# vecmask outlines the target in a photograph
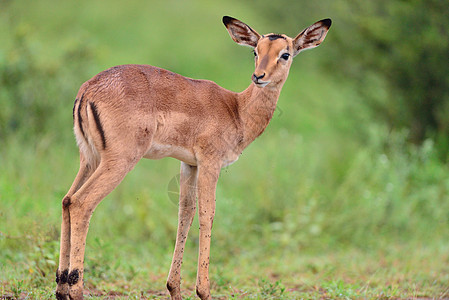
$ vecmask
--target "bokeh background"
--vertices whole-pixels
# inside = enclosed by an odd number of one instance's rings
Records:
[[[249,85],[254,66],[251,50],[237,45],[231,40],[221,21],[222,15],[229,15],[242,20],[261,33],[284,33],[293,37],[306,27],[323,18],[332,18],[333,24],[325,41],[321,46],[296,57],[280,97],[274,117],[264,134],[245,150],[239,161],[222,171],[217,192],[217,210],[213,230],[211,264],[212,293],[218,298],[384,298],[449,297],[449,25],[449,5],[445,0],[315,1],[208,1],[204,0],[126,1],[2,1],[0,8],[0,297],[43,299],[52,294],[58,258],[61,202],[78,169],[78,152],[72,130],[72,105],[79,86],[97,73],[113,65],[133,63],[155,65],[195,79],[209,79],[230,90],[242,91]],[[172,158],[158,161],[142,160],[117,189],[100,204],[92,219],[86,251],[86,293],[93,298],[113,297],[138,298],[168,297],[164,289],[174,244],[177,224],[176,179],[180,163]],[[196,220],[189,235],[183,269],[183,286],[185,297],[194,297],[199,226]]]

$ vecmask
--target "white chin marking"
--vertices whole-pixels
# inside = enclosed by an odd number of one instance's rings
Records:
[[[269,84],[270,83],[269,81],[265,82],[261,82],[259,81],[258,83],[254,82],[257,87],[262,88]]]

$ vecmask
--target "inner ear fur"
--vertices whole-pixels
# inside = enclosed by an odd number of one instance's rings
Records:
[[[234,18],[227,16],[223,16],[223,22],[227,29],[232,39],[237,43],[241,45],[248,46],[255,48],[259,39],[261,38],[261,35],[259,34],[248,25]]]
[[[329,29],[332,23],[331,19],[323,19],[306,28],[294,39],[293,43],[295,52],[294,53],[294,57],[300,52],[307,49],[311,49],[316,47],[320,45],[324,40]]]

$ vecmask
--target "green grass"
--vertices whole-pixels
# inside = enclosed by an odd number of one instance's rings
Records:
[[[213,294],[219,298],[259,299],[326,298],[443,298],[448,296],[449,264],[449,246],[443,237],[447,235],[445,197],[448,188],[447,169],[431,159],[432,149],[401,150],[401,145],[389,145],[390,154],[378,154],[374,145],[355,151],[342,178],[337,182],[323,170],[334,164],[325,157],[322,162],[311,160],[316,150],[288,133],[271,130],[247,151],[240,161],[222,172],[218,191],[217,210],[213,233],[211,275]],[[178,164],[174,159],[158,161],[142,161],[117,189],[100,204],[92,220],[87,246],[86,267],[86,287],[93,299],[116,295],[125,298],[166,296],[165,283],[175,238],[177,208],[167,194],[168,181],[178,172]],[[44,139],[33,147],[19,151],[21,143],[11,140],[2,158],[4,172],[0,175],[1,207],[0,239],[2,295],[40,299],[52,294],[59,244],[60,201],[77,169],[76,148],[74,144],[56,145]],[[198,235],[198,225],[195,221],[188,240],[183,268],[183,286],[186,296],[194,297]],[[291,147],[280,151],[277,145],[291,142]],[[292,158],[292,151],[302,155]]]
[[[328,39],[321,47],[297,57],[281,95],[276,113],[265,133],[248,148],[237,162],[222,171],[217,192],[217,210],[213,228],[210,276],[213,296],[219,299],[396,299],[449,297],[449,168],[438,157],[434,141],[428,140],[421,146],[409,145],[406,131],[389,129],[377,119],[354,90],[354,84],[333,76],[319,63],[332,47],[331,31]],[[66,1],[48,9],[49,1],[32,2],[14,1],[0,20],[7,30],[0,32],[0,59],[1,73],[17,80],[2,81],[0,125],[0,171],[0,298],[46,299],[53,294],[58,257],[61,201],[77,172],[78,154],[72,131],[71,111],[74,97],[81,83],[106,67],[123,63],[148,63],[167,68],[190,77],[211,79],[232,90],[244,90],[253,67],[250,50],[234,45],[219,20],[224,13],[239,17],[262,32],[277,31],[282,29],[259,18],[250,6],[236,0],[210,7],[203,0],[177,6],[172,2],[157,4],[132,1],[125,7],[118,1],[110,1],[106,9],[100,1],[89,1],[81,5]],[[165,281],[169,270],[176,233],[177,204],[169,196],[169,183],[179,172],[179,163],[172,158],[159,161],[143,160],[99,206],[92,219],[87,242],[85,286],[90,299],[166,298]],[[199,223],[195,220],[188,238],[182,271],[182,288],[187,299],[194,299]],[[388,96],[380,82],[373,81],[373,88],[385,102]],[[298,29],[289,29],[290,35],[308,25],[298,21]],[[5,118],[20,113],[20,118]]]

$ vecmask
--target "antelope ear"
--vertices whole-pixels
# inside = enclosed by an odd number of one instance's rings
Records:
[[[310,26],[304,30],[295,38],[293,42],[294,48],[294,57],[300,52],[307,49],[311,49],[318,46],[323,42],[330,27],[332,23],[331,19],[324,19],[317,22]]]
[[[248,46],[255,48],[258,42],[262,35],[259,34],[248,25],[234,18],[227,16],[223,16],[223,22],[227,29],[232,39],[237,43],[241,45]]]

